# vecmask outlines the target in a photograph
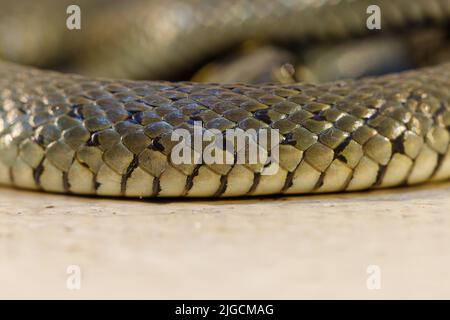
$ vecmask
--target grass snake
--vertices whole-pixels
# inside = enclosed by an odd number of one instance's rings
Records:
[[[198,59],[247,38],[260,38],[277,40],[320,41],[325,38],[342,39],[372,33],[366,28],[367,6],[373,3],[381,7],[383,29],[399,29],[410,24],[445,24],[450,16],[450,0],[417,1],[252,1],[235,0],[219,2],[206,1],[140,2],[131,3],[118,24],[108,17],[108,12],[100,11],[69,44],[64,26],[47,18],[48,33],[34,35],[41,40],[35,45],[0,51],[4,60],[0,62],[0,184],[51,192],[108,196],[147,197],[196,197],[315,193],[349,191],[417,184],[432,180],[447,180],[450,176],[450,63],[381,76],[316,84],[305,83],[261,84],[238,83],[232,84],[126,80],[120,78],[162,78],[173,69],[196,63]],[[279,153],[281,166],[275,175],[263,175],[264,166],[247,164],[174,164],[170,154],[174,146],[171,135],[176,128],[192,129],[193,121],[201,121],[205,128],[223,131],[234,128],[249,129],[273,128],[280,133]],[[71,55],[80,71],[91,76],[37,69],[24,64],[42,65],[55,59]],[[112,25],[106,29],[105,20]]]

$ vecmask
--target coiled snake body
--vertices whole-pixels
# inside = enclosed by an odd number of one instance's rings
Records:
[[[8,62],[0,62],[0,184],[64,193],[138,197],[173,196],[230,196],[350,191],[421,183],[430,180],[444,180],[450,178],[450,64],[359,80],[348,80],[322,84],[206,84],[186,82],[142,81],[99,79],[36,69]],[[279,148],[280,168],[275,175],[262,175],[263,166],[245,164],[174,164],[170,156],[174,145],[170,134],[177,128],[192,128],[193,121],[202,121],[205,128],[223,130],[235,128],[248,129],[270,128],[278,129],[281,136]],[[397,1],[407,19],[428,20],[438,14],[438,20],[450,16],[449,1],[421,1],[414,10],[407,9],[410,2]],[[357,34],[365,31],[366,2],[344,2],[343,7],[353,6],[353,20],[345,15],[340,26],[349,25]],[[245,30],[258,30],[263,22],[253,10],[256,2],[249,2],[248,11],[241,26]],[[144,47],[130,53],[131,75],[140,70],[133,65],[146,56]],[[301,0],[299,9],[287,11],[294,17],[309,14],[313,4]],[[328,20],[309,19],[307,24],[298,23],[296,32],[308,37],[311,23],[324,23]],[[399,12],[395,12],[396,4],[390,4],[387,25],[398,23]],[[339,6],[326,3],[321,9],[326,17]],[[167,55],[168,66],[176,60]],[[282,32],[283,26],[276,26],[276,32]],[[191,55],[181,52],[187,61]],[[290,1],[280,1],[285,7]],[[252,18],[258,28],[252,28]],[[103,68],[102,63],[90,63]]]

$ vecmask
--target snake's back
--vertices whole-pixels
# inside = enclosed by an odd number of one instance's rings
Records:
[[[106,80],[94,80],[78,76],[29,69],[12,64],[1,64],[0,69],[1,104],[0,183],[30,189],[41,189],[46,191],[115,196],[231,196],[288,193],[334,192],[421,183],[430,179],[442,180],[450,177],[449,129],[450,125],[450,65],[357,81],[344,81],[320,85],[297,84],[260,86],[240,84],[229,85]],[[202,122],[206,128],[223,130],[235,128],[257,129],[269,126],[280,131],[280,168],[275,175],[261,175],[262,167],[244,164],[173,164],[170,155],[174,144],[170,136],[176,128],[191,128],[194,120]]]

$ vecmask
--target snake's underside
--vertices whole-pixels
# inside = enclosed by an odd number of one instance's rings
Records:
[[[88,77],[36,69],[9,62],[0,62],[0,184],[52,192],[109,196],[147,197],[188,196],[231,196],[352,191],[373,188],[416,184],[432,180],[447,180],[450,176],[450,63],[388,75],[320,84],[295,83],[279,84],[209,84],[184,82],[119,80]],[[266,166],[247,163],[205,164],[175,164],[171,155],[176,142],[171,140],[174,129],[183,128],[191,131],[198,120],[207,129],[217,129],[224,132],[228,129],[277,129],[280,135],[279,150],[279,170],[271,175],[262,174]],[[398,1],[398,8],[386,9],[393,21],[405,10],[408,20],[427,20],[439,11],[441,21],[450,13],[448,0],[424,2],[409,12],[408,2]],[[257,27],[265,24],[252,9],[259,2],[252,2],[245,17],[251,22],[242,24],[242,29],[251,29],[253,18]],[[359,25],[357,19],[367,16],[365,11],[358,13],[365,5],[355,5],[353,14],[342,25]],[[138,51],[129,55],[132,75],[137,69],[135,63],[146,56]],[[311,6],[310,2],[301,1],[299,15]],[[167,56],[167,68],[176,60]],[[186,23],[179,23],[178,28],[186,30]],[[187,61],[191,55],[181,51]],[[325,11],[329,6],[333,12],[332,4],[324,4]],[[289,1],[279,1],[285,7]],[[308,28],[315,22],[310,18]],[[151,73],[158,68],[151,66]],[[279,33],[284,28],[277,26]]]

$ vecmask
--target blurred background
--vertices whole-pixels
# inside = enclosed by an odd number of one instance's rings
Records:
[[[436,64],[449,59],[448,13],[450,6],[449,0],[384,1],[308,0],[229,0],[225,1],[205,0],[130,0],[126,1],[106,0],[14,0],[0,0],[0,59],[67,72],[74,72],[99,77],[170,80],[190,80],[202,82],[247,82],[254,83],[271,82],[286,83],[302,81],[322,82],[381,74]],[[365,24],[370,15],[366,11],[370,4],[379,5],[381,15],[381,30],[369,30]],[[73,4],[80,6],[81,30],[68,30],[65,23],[70,16],[66,11],[68,6]]]

